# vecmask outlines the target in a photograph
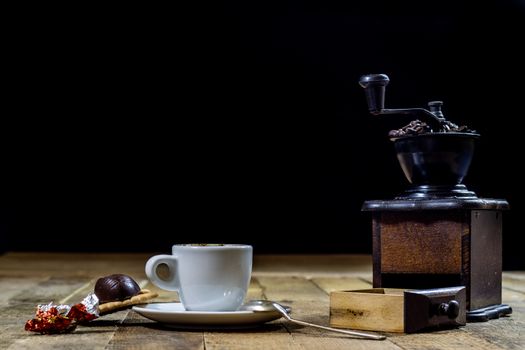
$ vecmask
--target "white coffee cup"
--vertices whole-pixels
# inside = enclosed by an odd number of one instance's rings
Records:
[[[162,289],[170,291],[177,291],[182,304],[187,311],[235,311],[241,306],[246,295],[251,276],[252,264],[252,249],[251,245],[221,244],[182,244],[172,246],[172,255],[157,255],[150,258],[146,263],[145,270],[147,276],[151,282]],[[157,267],[162,264],[167,264],[169,272],[167,278],[162,280],[157,273]]]

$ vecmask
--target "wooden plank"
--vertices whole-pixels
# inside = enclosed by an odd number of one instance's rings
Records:
[[[326,293],[328,294],[334,291],[356,290],[363,289],[368,289],[372,287],[371,283],[365,279],[358,277],[317,277],[311,279],[311,283],[312,282]]]
[[[332,292],[330,296],[330,323],[332,327],[355,329],[378,331],[395,332],[404,332],[404,295],[400,293],[390,294],[386,291],[380,293],[375,290],[372,292]]]
[[[525,271],[504,271],[503,274],[504,277],[508,277],[520,280],[525,281]]]
[[[89,326],[79,326],[74,332],[66,334],[48,335],[42,335],[26,332],[27,334],[22,335],[7,349],[54,349],[58,350],[63,349],[78,349],[82,350],[97,349],[105,349],[109,341],[111,340],[118,325],[121,321],[122,316],[116,316],[117,313],[108,318],[117,317],[120,319],[112,321],[109,319],[92,321]],[[126,313],[130,311],[124,311],[119,314]]]
[[[525,294],[520,292],[509,290],[504,287],[502,290],[503,302],[509,304],[513,309],[513,313],[509,316],[487,322],[475,323],[469,323],[463,329],[468,333],[479,338],[482,338],[505,349],[513,349],[520,350],[525,348],[525,337],[523,333],[525,329]]]
[[[140,279],[145,278],[144,265],[150,254],[142,254],[86,253],[25,253],[17,252],[6,254],[0,257],[0,276],[48,276],[52,275],[85,277],[86,276],[94,278],[116,273],[122,273],[127,274],[136,279]]]
[[[510,289],[508,289],[505,285],[502,289],[502,302],[510,305],[511,307],[517,305],[525,305],[525,293],[520,292]]]
[[[37,304],[42,304],[51,302],[58,303],[65,297],[77,290],[86,286],[90,280],[86,278],[52,277],[39,282],[35,287],[32,287],[22,290],[17,294],[12,296],[9,300],[9,305],[19,304],[30,305],[35,308]]]
[[[19,290],[19,292],[10,296],[6,306],[0,307],[0,331],[2,335],[0,338],[0,348],[25,349],[44,349],[48,348],[61,349],[65,349],[69,347],[56,344],[56,339],[52,342],[50,339],[57,336],[44,336],[23,330],[26,321],[34,317],[37,304],[42,304],[52,302],[58,302],[80,288],[84,287],[89,280],[82,278],[71,278],[53,277],[40,281],[35,285]]]
[[[0,275],[18,276],[33,275],[47,275],[59,273],[65,276],[89,276],[94,277],[108,275],[114,273],[124,273],[138,279],[145,278],[144,267],[146,261],[153,253],[52,253],[10,252],[0,257]],[[330,255],[328,259],[326,255],[254,255],[253,270],[253,275],[312,276],[349,276],[359,274],[371,274],[371,255]]]
[[[503,290],[503,302],[508,303],[513,307],[514,311],[511,316],[485,322],[477,323],[469,323],[460,329],[410,335],[404,335],[400,337],[394,336],[389,339],[405,349],[437,348],[445,349],[523,349],[525,344],[525,340],[523,336],[523,329],[525,329],[525,296],[521,293],[508,290],[504,287]]]
[[[206,350],[213,349],[222,349],[237,350],[252,349],[259,350],[274,349],[279,350],[284,349],[321,350],[337,350],[344,349],[367,350],[400,350],[400,348],[390,342],[386,341],[361,340],[342,335],[321,333],[314,336],[304,334],[288,333],[284,328],[280,327],[275,329],[267,328],[243,332],[217,333],[211,333],[206,335]]]
[[[300,320],[326,326],[329,326],[329,297],[327,293],[310,280],[303,278],[259,277],[259,281],[264,290],[265,295],[268,299],[277,301],[288,304],[292,307],[292,316]],[[359,339],[315,328],[302,326],[283,320],[283,324],[290,333],[294,341],[294,344],[299,344],[302,348],[311,349],[339,349],[343,348],[360,349],[399,349],[388,341],[376,341]]]
[[[85,326],[81,325],[73,332],[68,334],[45,336],[24,331],[23,326],[26,320],[33,316],[36,304],[52,301],[59,303],[73,304],[79,302],[93,290],[96,279],[92,280],[68,278],[51,278],[40,283],[31,289],[19,292],[19,294],[10,298],[9,315],[15,309],[21,308],[25,314],[17,317],[18,324],[16,328],[12,327],[3,330],[3,334],[9,333],[15,335],[8,348],[21,349],[68,349],[72,348],[79,349],[104,349],[112,338],[118,326],[125,318],[129,310],[118,312],[101,317]],[[147,280],[140,280],[136,282],[142,287],[146,284]]]
[[[264,291],[264,294],[267,299],[275,301],[292,308],[292,317],[308,322],[315,323],[328,326],[329,321],[329,299],[327,294],[312,282],[304,278],[298,277],[293,277],[289,278],[283,277],[259,277],[258,279]],[[299,325],[282,320],[283,324],[290,333],[295,337],[302,334],[322,336],[323,332],[317,328],[299,326]]]
[[[202,332],[190,331],[181,331],[165,327],[153,321],[144,318],[135,312],[129,311],[125,320],[117,329],[109,343],[105,349],[131,349],[149,349],[153,350],[164,349],[180,349],[201,350],[205,349],[204,344],[204,340]]]
[[[519,305],[512,305],[513,309],[513,314],[508,317],[504,317],[486,322],[474,323],[470,323],[463,329],[469,334],[478,338],[483,339],[504,349],[513,349],[520,350],[525,349],[525,338],[524,334],[525,326],[525,307],[524,303]]]
[[[283,277],[257,277],[263,289],[265,298],[275,301],[292,308],[292,314],[296,317],[308,322],[321,321],[328,326],[329,310],[329,298],[327,293],[326,293],[316,285],[307,279],[300,277],[293,277],[289,278]]]
[[[393,343],[407,349],[433,348],[452,349],[499,349],[500,347],[474,334],[467,334],[464,330],[449,330],[436,333],[424,333],[412,335],[390,336],[388,340],[383,342],[375,342],[367,340],[347,339],[343,337],[342,341],[347,342],[351,342],[351,347],[347,344],[348,348],[369,347],[379,343],[381,347],[397,347]],[[299,301],[294,299],[292,304],[295,305],[296,317],[307,317],[307,313],[312,313],[307,321],[326,325],[327,319],[323,313],[322,309],[310,303],[301,302],[301,300],[310,300],[316,298],[309,295],[308,290],[316,294],[315,290],[303,285],[296,280],[293,284],[302,292],[297,293]],[[327,341],[330,344],[335,343],[334,337],[342,338],[340,336],[304,327],[296,326],[286,322],[286,326],[293,336],[295,342],[307,344],[314,344],[312,338],[332,339]],[[281,281],[275,281],[265,280],[260,282],[265,289],[266,296],[280,297],[287,287],[283,287]],[[295,294],[294,286],[289,285],[288,293]],[[305,310],[298,310],[299,307],[305,307]],[[432,334],[440,334],[437,338]],[[344,347],[340,344],[337,344],[339,348]],[[302,337],[311,337],[307,339]],[[330,347],[328,345],[323,348]]]
[[[29,290],[34,288],[41,282],[49,278],[47,277],[0,277],[0,307],[5,306],[9,304],[9,300],[20,293],[25,290]]]
[[[405,350],[435,349],[450,350],[463,350],[467,349],[478,350],[492,350],[505,349],[475,335],[470,334],[460,329],[456,329],[454,330],[440,331],[429,333],[406,334],[400,335],[392,336],[388,339]]]
[[[291,277],[282,277],[278,276],[272,277],[262,276],[258,276],[257,279],[264,291],[265,296],[269,299],[279,301],[301,301],[311,301],[313,300],[326,303],[328,302],[328,294],[325,292],[316,285],[306,278],[293,276]]]
[[[243,331],[221,332],[207,332],[205,335],[205,350],[225,349],[232,350],[243,350],[247,349],[254,350],[296,350],[303,349],[300,345],[295,342],[293,337],[278,323],[276,324],[268,324],[261,328]]]
[[[503,273],[503,285],[508,289],[523,293],[525,293],[525,274],[523,275],[507,273]]]
[[[118,349],[150,348],[155,349],[166,347],[178,346],[182,348],[199,349],[203,348],[203,333],[185,332],[177,332],[167,329],[132,312],[128,310],[106,315],[92,322],[87,326],[79,326],[76,331],[70,334],[44,337],[37,335],[33,337],[19,340],[14,344],[14,348],[54,348],[101,349],[105,348]],[[96,278],[85,283],[74,284],[70,293],[62,298],[62,302],[78,302],[93,289]],[[258,299],[262,297],[262,290],[257,281],[253,281],[249,290],[249,295]],[[173,301],[178,299],[176,293],[161,291],[161,296],[155,301]],[[141,280],[138,285],[151,289],[157,288],[150,284],[145,285],[147,281]],[[63,290],[63,285],[57,288]],[[18,333],[22,328],[17,327]],[[40,291],[39,295],[46,294]],[[35,305],[31,304],[31,310]],[[156,339],[152,343],[151,338]],[[57,343],[56,337],[60,338]],[[31,314],[26,312],[27,316]]]
[[[256,328],[242,330],[223,332],[218,331],[214,332],[204,332],[205,349],[213,349],[297,349],[297,345],[293,344],[292,340],[289,334],[279,321],[275,321]],[[264,290],[257,278],[252,277],[247,295],[246,300],[250,300],[265,299]]]
[[[338,350],[342,349],[363,350],[401,350],[401,348],[388,340],[383,341],[367,340],[353,339],[347,336],[341,335],[337,335],[337,333],[332,333],[328,336],[299,336],[294,338],[295,342],[299,344],[303,350]]]
[[[329,276],[337,276],[372,275],[371,255],[323,255],[254,255],[253,272],[254,276],[296,276],[308,278],[318,276],[328,277]]]
[[[44,336],[24,331],[23,326],[26,320],[33,317],[36,304],[50,301],[71,303],[79,301],[93,288],[96,278],[112,273],[128,273],[143,286],[146,282],[143,270],[144,263],[151,254],[114,254],[10,253],[0,257],[0,343],[1,349],[91,349],[156,348],[225,349],[263,348],[296,349],[401,349],[439,348],[446,349],[522,349],[525,324],[525,273],[517,271],[503,273],[503,302],[510,304],[515,311],[512,316],[484,323],[470,323],[460,329],[409,335],[390,334],[387,341],[363,340],[293,324],[283,319],[272,322],[260,328],[243,330],[211,332],[191,331],[176,331],[163,327],[128,310],[107,315],[86,326],[80,326],[72,334]],[[275,300],[293,307],[292,317],[324,325],[329,324],[329,304],[328,293],[334,290],[367,288],[371,283],[371,257],[328,256],[265,256],[258,259],[259,267],[254,266],[254,274],[246,300],[266,298]],[[163,291],[158,301],[171,301],[179,299],[176,293]],[[145,288],[156,289],[148,284]]]

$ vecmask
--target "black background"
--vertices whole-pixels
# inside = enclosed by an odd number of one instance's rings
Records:
[[[524,177],[520,166],[523,133],[515,124],[523,115],[523,28],[525,9],[524,1],[489,1],[472,5],[459,1],[370,1],[356,2],[282,1],[276,4],[235,1],[168,8],[48,8],[13,9],[3,55],[11,63],[3,68],[8,76],[1,130],[2,148],[0,232],[1,250],[127,251],[168,251],[173,242],[236,242],[253,244],[257,253],[371,253],[370,217],[359,210],[365,199],[390,199],[404,190],[408,184],[397,163],[387,132],[410,121],[402,118],[375,118],[368,114],[364,94],[356,82],[363,73],[385,73],[390,76],[386,105],[391,108],[424,107],[429,100],[443,100],[445,116],[458,124],[467,124],[482,134],[466,184],[480,196],[507,199],[513,209],[504,216],[504,269],[524,268],[519,239],[523,205],[517,193]]]

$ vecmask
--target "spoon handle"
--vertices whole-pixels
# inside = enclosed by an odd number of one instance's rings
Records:
[[[272,304],[276,310],[280,312],[286,319],[297,324],[318,328],[326,330],[340,333],[349,335],[358,336],[364,338],[378,340],[383,340],[387,337],[382,335],[377,335],[364,332],[349,330],[344,330],[325,326],[314,324],[307,322],[294,319],[289,315],[287,310],[281,305],[273,301]]]
[[[382,335],[377,335],[363,332],[348,330],[339,329],[320,325],[310,323],[290,318],[287,319],[290,321],[301,325],[314,327],[326,330],[345,334],[350,335],[357,336],[370,339],[378,340],[382,340],[386,339],[386,337]]]

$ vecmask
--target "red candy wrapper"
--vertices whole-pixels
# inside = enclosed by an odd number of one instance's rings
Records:
[[[85,322],[98,318],[98,299],[95,294],[91,293],[85,297],[81,303],[70,305],[56,305],[52,303],[39,305],[37,307],[35,318],[26,322],[25,326],[25,330],[29,331],[38,332],[42,334],[65,333],[73,331],[76,327],[78,323]]]

